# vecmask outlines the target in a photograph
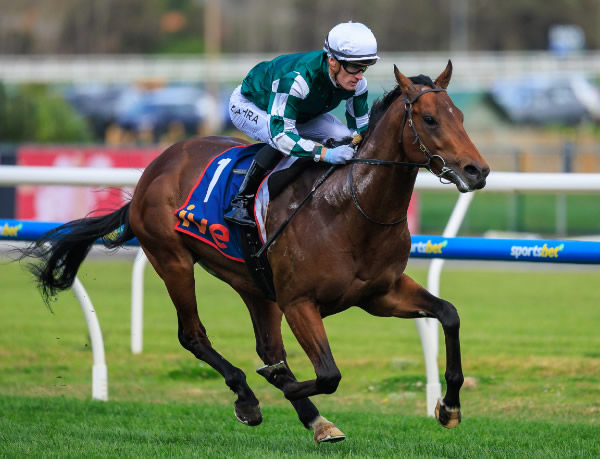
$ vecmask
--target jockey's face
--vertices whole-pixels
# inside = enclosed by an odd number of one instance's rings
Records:
[[[355,90],[358,83],[363,77],[363,71],[359,71],[356,73],[348,73],[342,64],[340,66],[340,70],[336,74],[332,76],[339,86],[346,90],[353,91]],[[333,63],[330,62],[330,73],[332,73],[331,69],[332,65],[336,61],[331,58],[329,58]]]

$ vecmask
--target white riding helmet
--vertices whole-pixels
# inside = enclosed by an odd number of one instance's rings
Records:
[[[361,23],[348,22],[339,24],[332,28],[325,39],[324,50],[331,57],[339,61],[358,61],[373,64],[380,58],[377,55],[377,41],[370,29]]]

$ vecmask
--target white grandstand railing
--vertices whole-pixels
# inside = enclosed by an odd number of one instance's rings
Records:
[[[262,61],[272,59],[276,54],[226,54],[208,58],[198,55],[167,56],[123,55],[68,56],[64,55],[34,56],[0,55],[0,81],[11,83],[43,82],[48,83],[133,83],[143,81],[207,83],[205,82],[239,83],[253,66]],[[589,50],[566,57],[557,56],[549,52],[539,51],[511,52],[431,52],[381,53],[381,62],[369,70],[368,77],[370,82],[394,81],[392,65],[396,64],[402,72],[408,75],[427,74],[433,77],[442,71],[448,59],[452,59],[454,65],[453,80],[456,85],[479,89],[490,87],[490,83],[499,78],[511,78],[515,76],[541,73],[554,75],[567,74],[586,74],[593,77],[600,75],[600,51]]]
[[[91,168],[68,168],[13,166],[0,166],[0,185],[26,185],[123,186],[136,186],[142,171],[137,169]],[[522,173],[492,172],[488,178],[486,187],[481,192],[533,192],[556,193],[600,193],[600,174],[561,173]],[[422,318],[415,321],[423,347],[427,378],[427,415],[432,416],[437,399],[442,395],[437,360],[439,346],[438,339],[438,323],[436,319]],[[108,399],[108,394],[102,337],[97,319],[81,283],[77,281],[74,289],[86,317],[92,340],[92,348],[94,352],[94,379],[99,373],[99,380],[93,382],[93,397],[103,400]],[[134,263],[132,278],[132,304],[131,347],[133,354],[142,352],[143,334],[143,275],[147,259],[140,248]],[[460,195],[442,236],[449,237],[456,236],[473,198],[473,193]],[[419,173],[414,189],[453,192],[457,192],[454,186],[442,184],[438,178],[428,173]],[[432,259],[428,275],[428,291],[439,297],[441,271],[444,263],[443,259]]]
[[[90,168],[68,167],[23,166],[0,166],[0,185],[61,185],[84,186],[135,186],[137,183],[143,171],[141,169],[125,168]]]

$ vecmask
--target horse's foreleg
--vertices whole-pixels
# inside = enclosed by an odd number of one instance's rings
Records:
[[[438,403],[435,414],[440,423],[445,427],[450,428],[456,427],[461,420],[459,392],[464,380],[462,371],[459,335],[460,320],[454,305],[431,294],[408,276],[404,275],[396,282],[393,289],[386,294],[376,298],[367,304],[360,307],[376,316],[409,318],[430,317],[437,318],[441,323],[445,336],[446,358],[446,368],[445,377],[447,385],[446,395]]]
[[[281,334],[281,325],[282,313],[276,303],[242,294],[251,316],[255,332],[257,353],[266,365],[257,370],[270,384],[283,391],[285,386],[297,381],[293,373],[287,364],[285,351]],[[345,439],[345,435],[338,428],[321,416],[317,408],[308,397],[290,401],[300,420],[306,428],[314,431],[314,439],[318,442],[331,441],[339,441]]]
[[[284,310],[284,314],[289,325],[296,338],[313,364],[317,379],[300,382],[296,381],[290,381],[284,384],[282,389],[287,399],[295,400],[319,394],[329,394],[335,392],[341,379],[341,374],[335,363],[328,341],[319,310],[315,304],[308,301],[288,305]]]
[[[265,365],[257,370],[268,382],[282,391],[284,385],[291,381],[297,381],[286,361],[286,356],[281,333],[281,325],[282,313],[276,303],[266,300],[247,295],[241,295],[247,306],[251,316],[256,340],[256,349],[257,353]],[[308,398],[290,400],[300,420],[306,428],[310,428],[310,423],[319,416],[319,411]]]
[[[257,425],[261,423],[262,417],[258,401],[246,381],[246,377],[242,370],[234,366],[218,353],[212,346],[205,329],[198,316],[195,289],[193,266],[193,260],[188,259],[184,256],[178,260],[172,252],[159,261],[154,254],[147,253],[149,259],[164,282],[177,311],[178,321],[178,337],[182,346],[189,351],[197,358],[204,361],[223,376],[227,385],[238,397],[235,403],[235,416],[242,422],[248,425]]]
[[[446,352],[446,367],[445,378],[447,385],[446,395],[443,400],[438,401],[435,411],[436,417],[443,427],[452,428],[457,427],[461,420],[460,404],[459,393],[464,381],[462,369],[459,334],[460,322],[459,316],[455,307],[450,303],[434,296],[427,292],[432,298],[438,302],[433,312],[441,323],[444,332]]]

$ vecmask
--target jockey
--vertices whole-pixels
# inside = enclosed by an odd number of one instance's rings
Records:
[[[258,187],[268,172],[274,168],[283,155],[307,157],[333,164],[342,164],[353,156],[354,148],[350,144],[351,139],[358,143],[368,128],[369,112],[367,101],[367,82],[363,75],[369,66],[377,63],[377,42],[371,30],[361,23],[348,22],[336,25],[328,34],[322,50],[280,56],[271,61],[261,62],[252,69],[240,85],[233,92],[230,99],[230,116],[234,125],[242,132],[253,139],[268,144],[259,150],[249,168],[237,195],[232,201],[230,210],[225,216],[225,220],[247,226],[255,226],[253,213],[250,207]],[[336,108],[342,100],[346,101],[346,126],[329,112]],[[348,140],[348,144],[329,149],[323,146],[328,140],[338,142]]]

